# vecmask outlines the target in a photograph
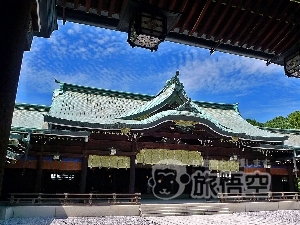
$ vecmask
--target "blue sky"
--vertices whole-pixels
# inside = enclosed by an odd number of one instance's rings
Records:
[[[25,52],[22,65],[16,102],[34,104],[51,105],[52,91],[59,86],[54,82],[55,78],[63,82],[81,85],[143,94],[156,95],[162,88],[167,80],[175,74],[176,70],[180,70],[180,79],[183,83],[188,96],[194,100],[221,103],[239,103],[239,109],[242,116],[264,122],[278,116],[286,116],[290,113],[300,109],[300,79],[285,77],[283,67],[272,65],[266,66],[265,62],[260,60],[218,52],[210,55],[208,50],[166,41],[160,44],[157,53],[141,48],[131,48],[127,42],[127,34],[110,30],[72,23],[63,24],[59,20],[59,30],[54,32],[50,39],[40,38],[34,38],[31,51]]]

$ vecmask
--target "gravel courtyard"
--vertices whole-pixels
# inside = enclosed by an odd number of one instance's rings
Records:
[[[249,212],[229,214],[202,215],[192,216],[176,216],[154,217],[145,217],[145,218],[136,216],[94,217],[72,217],[64,219],[52,218],[15,218],[0,222],[1,225],[62,225],[70,224],[74,225],[78,224],[87,225],[190,225],[194,224],[207,225],[211,224],[222,225],[226,224],[235,225],[244,225],[242,224],[257,225],[265,224],[272,225],[293,225],[300,224],[300,210],[281,210],[277,211],[271,211]]]

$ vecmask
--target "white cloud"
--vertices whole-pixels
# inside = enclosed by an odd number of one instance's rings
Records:
[[[152,52],[139,48],[131,48],[126,41],[127,35],[124,33],[70,23],[60,27],[58,31],[53,33],[50,39],[35,38],[31,51],[25,53],[20,80],[20,89],[25,89],[37,95],[48,93],[50,100],[53,89],[59,87],[54,82],[54,78],[66,82],[81,85],[109,89],[155,95],[164,85],[167,80],[174,76],[176,70],[180,70],[180,80],[184,83],[187,93],[196,100],[205,100],[228,103],[240,102],[245,115],[253,115],[252,119],[260,113],[270,113],[282,110],[279,105],[283,105],[288,110],[292,110],[300,104],[296,97],[300,94],[300,80],[288,79],[284,74],[282,67],[271,65],[267,67],[264,61],[215,52],[211,57],[208,50],[167,42],[161,44],[157,52]]]

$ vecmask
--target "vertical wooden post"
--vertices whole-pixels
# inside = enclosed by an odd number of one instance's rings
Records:
[[[131,151],[132,155],[130,155],[130,174],[129,189],[129,193],[131,194],[135,193],[135,169],[136,165],[135,165],[137,149],[137,142],[138,136],[133,135],[131,138],[132,145],[131,146]]]
[[[42,184],[42,174],[43,160],[43,156],[42,154],[38,156],[37,163],[36,174],[35,187],[34,192],[38,193],[41,192]]]
[[[84,156],[82,159],[82,165],[80,179],[80,193],[85,193],[86,189],[86,184],[87,174],[88,160],[88,156]]]
[[[296,186],[295,180],[295,176],[293,172],[293,166],[292,164],[288,166],[288,177],[289,187],[289,191],[293,192],[296,191],[296,187],[295,184]]]
[[[136,157],[135,155],[131,155],[130,158],[130,178],[129,189],[129,193],[133,194],[134,192],[135,194],[135,161]]]
[[[1,5],[0,14],[1,39],[0,50],[0,65],[1,71],[0,94],[0,171],[0,192],[1,194],[4,171],[5,161],[10,131],[16,96],[20,72],[24,50],[30,15],[31,4],[31,0],[4,0]]]
[[[271,169],[270,168],[266,168],[266,173],[269,173],[271,178],[271,179],[270,183],[271,181],[270,186],[270,190],[271,192],[273,188],[272,185],[272,178]]]

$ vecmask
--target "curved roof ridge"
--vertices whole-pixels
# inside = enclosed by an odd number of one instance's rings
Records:
[[[300,134],[300,129],[291,129],[293,128],[287,129],[280,128],[264,127],[259,127],[260,129],[265,130],[272,132],[287,134],[294,134],[292,133]]]
[[[150,114],[155,112],[159,109],[172,101],[176,101],[177,100],[173,98],[177,95],[181,100],[180,106],[184,102],[185,103],[191,99],[186,95],[183,84],[179,81],[178,77],[179,75],[179,71],[176,71],[176,73],[174,77],[167,81],[165,86],[164,87],[154,98],[137,109],[134,110],[129,112],[119,118],[126,119],[132,119],[140,117],[146,115],[150,115]]]
[[[15,108],[20,109],[26,109],[40,111],[48,111],[50,110],[50,106],[36,104],[22,103],[15,103]]]
[[[151,95],[135,93],[129,92],[112,90],[101,88],[92,87],[74,84],[63,82],[61,82],[55,79],[55,82],[60,84],[60,91],[64,92],[64,91],[68,90],[72,90],[81,91],[89,93],[98,93],[96,94],[104,93],[112,95],[116,95],[120,97],[125,97],[143,99],[150,100],[154,98],[156,96]]]
[[[167,80],[165,86],[163,88],[157,95],[159,95],[167,89],[173,84],[175,84],[177,86],[177,90],[183,90],[183,91],[186,95],[186,92],[185,92],[183,83],[181,83],[178,77],[179,77],[179,71],[177,70],[175,74],[171,79]]]
[[[166,110],[168,111],[163,111],[144,119],[140,121],[134,120],[115,120],[108,123],[92,123],[88,122],[72,121],[58,118],[47,115],[45,120],[48,122],[59,123],[70,126],[78,126],[84,128],[93,129],[120,129],[124,127],[128,127],[132,129],[147,129],[156,126],[161,123],[165,121],[184,120],[193,121],[205,124],[210,127],[219,134],[227,136],[234,136],[239,137],[245,139],[260,140],[273,141],[282,141],[286,140],[286,137],[277,134],[273,134],[270,132],[265,133],[258,130],[256,130],[256,134],[254,135],[245,131],[233,129],[229,129],[216,122],[216,120],[212,120],[203,114],[200,114],[183,111],[171,110]]]
[[[190,102],[191,106],[195,108],[201,116],[202,117],[210,121],[214,124],[219,128],[223,130],[228,132],[231,131],[232,133],[232,129],[231,129],[226,126],[222,124],[218,121],[212,117],[202,110],[201,109],[198,105],[193,102]]]
[[[238,103],[229,104],[227,103],[219,103],[204,101],[193,101],[193,102],[202,107],[216,108],[225,109],[229,109],[238,111]]]

